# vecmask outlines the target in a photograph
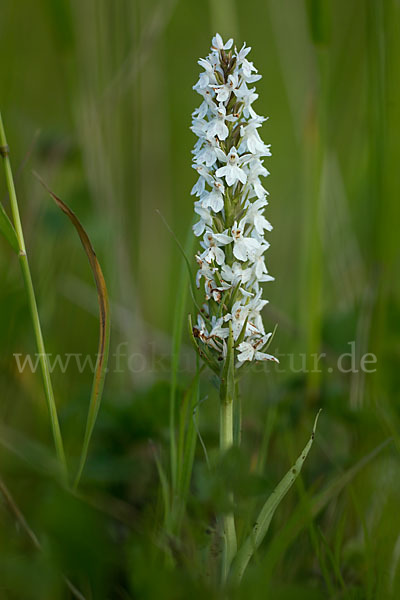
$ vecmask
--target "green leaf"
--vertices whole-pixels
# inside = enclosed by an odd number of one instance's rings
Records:
[[[295,510],[286,522],[284,526],[272,540],[262,561],[262,570],[265,577],[265,581],[268,581],[277,563],[282,557],[288,547],[292,544],[303,528],[315,519],[329,503],[340,494],[343,490],[356,476],[365,467],[385,449],[393,440],[393,438],[388,438],[369,453],[363,457],[354,465],[346,471],[333,478],[324,489],[316,494],[312,498],[307,497],[302,499]]]
[[[231,570],[231,579],[232,583],[238,585],[249,562],[255,551],[261,544],[269,528],[270,523],[277,508],[291,487],[298,476],[312,446],[315,434],[318,419],[320,410],[316,417],[310,439],[295,463],[283,478],[271,494],[265,503],[253,527],[251,532],[240,548],[234,560]]]
[[[73,487],[77,487],[86,462],[90,441],[97,417],[103,392],[108,360],[110,336],[110,314],[107,289],[104,277],[94,249],[86,232],[77,217],[64,202],[51,191],[39,176],[35,172],[35,175],[54,200],[57,205],[68,217],[76,229],[90,264],[94,278],[97,290],[99,309],[99,342],[96,366],[91,394],[84,438],[78,470]]]
[[[17,236],[14,228],[2,204],[0,202],[0,230],[17,254],[18,254],[19,250],[19,246]]]

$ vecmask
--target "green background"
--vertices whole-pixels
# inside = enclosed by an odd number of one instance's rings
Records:
[[[104,398],[79,498],[70,496],[54,483],[51,433],[39,373],[19,372],[13,355],[35,353],[34,339],[17,258],[2,237],[0,248],[0,476],[43,545],[43,552],[37,552],[5,503],[0,501],[0,598],[69,598],[59,572],[69,574],[88,598],[169,598],[213,596],[196,580],[197,551],[221,499],[224,476],[208,482],[203,449],[198,445],[183,546],[176,550],[179,571],[166,568],[158,539],[161,505],[158,477],[151,443],[156,444],[162,461],[168,464],[168,402],[174,310],[184,290],[179,283],[183,260],[160,214],[184,246],[193,218],[191,150],[195,140],[189,129],[192,111],[200,102],[192,87],[199,74],[198,58],[207,54],[214,31],[252,45],[251,57],[261,74],[256,111],[270,117],[262,129],[264,141],[271,144],[268,217],[275,227],[269,236],[268,267],[277,280],[265,288],[270,302],[263,313],[267,331],[279,324],[270,351],[281,354],[281,370],[258,368],[242,382],[243,448],[233,472],[239,509],[249,511],[282,476],[305,443],[317,410],[322,407],[317,437],[302,478],[280,507],[266,540],[237,597],[272,598],[399,598],[400,589],[399,339],[400,327],[399,253],[400,169],[400,3],[396,0],[216,0],[208,1],[182,0],[3,0],[0,6],[0,105],[7,133],[26,239],[48,353],[96,355],[98,329],[96,296],[89,267],[75,232],[31,173],[34,169],[78,215],[92,239],[109,287],[113,320],[110,365]],[[73,359],[65,373],[55,370],[53,380],[70,466],[76,465],[84,428],[92,376],[89,368],[80,373]],[[199,426],[210,454],[217,446],[218,422],[217,394],[210,374],[203,375]],[[178,380],[180,395],[192,378],[195,360],[185,327]],[[376,355],[373,374],[358,368],[365,353]],[[318,372],[312,372],[312,353],[325,353]],[[355,363],[344,357],[345,372],[338,368],[338,358],[353,348]],[[0,198],[8,209],[4,177],[0,178]],[[387,439],[392,438],[374,459],[368,455]],[[364,458],[367,463],[355,474],[350,470]]]

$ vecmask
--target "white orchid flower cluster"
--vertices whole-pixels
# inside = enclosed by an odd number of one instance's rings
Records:
[[[272,334],[265,332],[260,310],[269,302],[263,298],[260,284],[275,279],[268,274],[263,255],[270,245],[264,238],[264,231],[272,231],[272,226],[263,214],[268,194],[259,179],[269,174],[262,159],[271,155],[269,146],[261,140],[258,130],[266,119],[258,115],[252,106],[258,95],[251,85],[261,78],[253,64],[246,58],[251,49],[244,44],[241,50],[232,49],[233,39],[224,44],[220,35],[216,34],[212,41],[211,52],[207,58],[198,61],[203,70],[194,88],[202,97],[202,103],[193,113],[192,130],[199,138],[193,150],[193,166],[200,177],[191,192],[197,197],[194,210],[200,218],[193,228],[195,236],[202,237],[201,250],[196,256],[198,267],[196,282],[198,287],[204,282],[205,301],[192,332],[200,355],[213,367],[226,356],[228,339],[232,332],[238,367],[246,361],[270,360],[278,362],[276,358],[262,351]]]

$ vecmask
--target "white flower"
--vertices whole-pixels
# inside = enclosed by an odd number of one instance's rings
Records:
[[[213,190],[210,192],[205,194],[202,198],[202,207],[206,208],[210,207],[216,213],[220,212],[224,206],[224,195],[225,189],[223,183],[219,180],[215,180],[213,183]]]
[[[224,322],[224,320],[221,316],[221,318],[217,319],[214,315],[211,320],[211,324],[212,328],[210,333],[210,337],[220,337],[218,338],[224,339],[228,337],[229,335],[229,328],[225,327],[225,328],[222,326]]]
[[[191,195],[201,196],[205,190],[205,186],[206,182],[212,185],[213,179],[209,172],[203,165],[198,165],[196,164],[192,166],[196,170],[200,176],[197,182],[193,187],[191,191]]]
[[[252,254],[258,249],[260,245],[258,241],[252,238],[244,237],[244,223],[241,221],[238,226],[236,221],[231,230],[234,243],[233,253],[236,258],[242,261],[247,261]]]
[[[255,74],[253,76],[253,72],[256,73],[258,72],[253,63],[248,61],[245,57],[248,53],[250,49],[246,48],[242,48],[238,55],[238,62],[240,65],[240,71],[242,76],[246,83],[253,83],[261,79],[261,75]]]
[[[238,347],[239,354],[237,358],[239,362],[250,361],[254,360],[259,361],[271,361],[279,363],[279,360],[273,356],[269,354],[264,353],[257,350],[252,343],[248,342],[242,342]]]
[[[210,211],[205,208],[203,208],[201,200],[195,203],[195,213],[200,216],[200,220],[194,224],[192,229],[194,233],[197,237],[201,236],[204,232],[206,226],[211,227],[213,222],[212,217]]]
[[[223,160],[227,162],[226,166],[220,167],[216,172],[216,177],[225,177],[227,185],[230,186],[234,185],[239,180],[242,184],[246,184],[247,176],[243,169],[239,166],[240,162],[238,153],[235,147],[232,147],[227,157],[225,156]]]
[[[200,285],[200,282],[203,277],[206,282],[213,279],[216,268],[209,267],[209,264],[198,255],[195,256],[197,262],[199,266],[196,276],[196,284],[199,289]]]
[[[243,268],[241,264],[235,261],[232,266],[224,264],[221,271],[224,280],[230,282],[234,287],[239,283],[243,285],[249,282],[252,276],[252,269],[248,267],[249,268]]]
[[[233,90],[237,96],[238,77],[235,73],[234,75],[229,75],[227,83],[219,86],[215,86],[213,88],[216,93],[216,98],[218,102],[223,102],[227,101],[230,97]]]
[[[217,84],[215,73],[215,65],[210,62],[210,60],[204,59],[199,59],[198,64],[206,70],[200,76],[199,81],[192,87],[197,91],[204,90],[207,86]]]
[[[202,140],[202,145],[195,153],[195,157],[196,163],[200,164],[204,164],[208,168],[213,166],[217,160],[217,155],[216,151],[219,147],[218,141],[214,136],[214,138]]]
[[[200,139],[199,141],[202,142],[204,141],[201,139],[206,137],[206,135],[208,127],[208,122],[204,120],[205,119],[199,116],[197,116],[193,118],[191,129]]]
[[[204,235],[203,241],[201,244],[205,251],[202,256],[210,264],[214,259],[218,265],[222,265],[225,261],[225,256],[224,252],[220,247],[228,244],[232,241],[232,237],[223,233],[219,234],[215,234],[211,229],[207,229]]]
[[[235,90],[235,95],[239,101],[243,102],[243,113],[244,117],[248,119],[249,117],[254,118],[259,117],[251,106],[254,101],[258,99],[259,95],[255,92],[255,88],[249,89],[245,83],[243,83],[240,88]]]
[[[265,264],[265,260],[263,255],[268,248],[270,244],[263,242],[259,247],[251,256],[252,265],[251,269],[255,276],[259,281],[271,281],[275,279],[269,275]]]
[[[241,63],[244,59],[249,53],[251,51],[251,47],[246,47],[246,43],[243,43],[243,45],[240,51],[236,51],[237,60],[239,65],[241,64]]]
[[[264,198],[260,198],[254,202],[249,202],[247,210],[245,215],[243,219],[244,222],[249,224],[254,227],[257,233],[262,236],[265,230],[272,231],[273,227],[272,225],[262,214],[263,210],[268,203],[265,197]]]
[[[249,314],[249,307],[241,303],[241,301],[237,301],[233,306],[231,315],[232,327],[233,334],[235,341],[241,333],[247,318]]]
[[[225,106],[220,103],[218,107],[214,109],[215,116],[210,123],[207,132],[207,136],[209,139],[217,136],[219,140],[223,141],[227,138],[229,134],[229,130],[227,125],[226,125],[225,121],[233,121],[236,119],[231,115],[227,115]]]
[[[249,323],[254,327],[256,331],[264,335],[264,328],[262,319],[261,315],[261,311],[268,302],[266,299],[262,299],[262,289],[260,289],[254,298],[253,298],[248,302],[249,318]]]
[[[251,121],[245,125],[241,125],[241,130],[242,142],[250,153],[255,154],[263,154],[265,155],[269,153],[269,148],[261,139],[257,131],[258,128],[261,127],[262,123],[266,119],[259,117]]]
[[[269,175],[268,171],[263,165],[261,161],[257,157],[248,163],[248,172],[247,185],[252,186],[255,194],[258,198],[262,198],[269,194],[262,185],[259,178],[260,176],[265,177]]]
[[[219,33],[215,33],[217,34],[212,38],[212,48],[219,51],[222,50],[228,50],[232,47],[233,43],[233,39],[231,37],[224,45],[222,38]]]

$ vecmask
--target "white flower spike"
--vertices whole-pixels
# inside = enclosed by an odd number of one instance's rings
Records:
[[[259,131],[266,119],[255,112],[252,104],[259,98],[252,84],[261,77],[247,57],[251,49],[244,44],[240,50],[233,46],[233,39],[225,43],[217,33],[212,40],[211,52],[206,59],[200,59],[199,63],[203,70],[193,89],[203,98],[200,107],[193,112],[192,131],[198,138],[193,151],[193,166],[200,176],[191,193],[199,198],[195,201],[195,212],[200,218],[193,228],[195,235],[204,237],[200,243],[202,250],[195,256],[199,267],[196,278],[197,287],[204,278],[205,302],[193,330],[201,355],[208,363],[219,367],[226,355],[227,341],[232,330],[237,367],[252,361],[279,361],[271,355],[262,351],[272,334],[265,332],[260,311],[268,301],[262,298],[261,284],[275,279],[268,273],[264,255],[269,246],[263,235],[272,230],[272,226],[264,216],[268,194],[259,179],[270,174],[262,162],[271,155],[269,146],[262,141]]]

